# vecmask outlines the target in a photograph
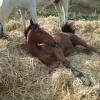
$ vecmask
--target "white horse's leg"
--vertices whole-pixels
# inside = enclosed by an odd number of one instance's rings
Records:
[[[5,19],[2,19],[1,17],[0,22],[0,37],[1,39],[4,35],[4,33],[5,35],[7,31],[6,30],[6,24]]]
[[[23,32],[26,28],[25,18],[24,15],[25,17],[25,12],[19,9],[18,11],[20,15],[20,22],[22,23],[23,27]]]
[[[61,3],[64,9],[64,25],[68,19],[68,10],[69,4],[69,0],[61,0]]]
[[[3,28],[4,24],[4,23],[2,19],[0,19],[0,37],[3,37],[4,31],[4,26]]]
[[[36,8],[34,9],[35,8],[30,8],[29,11],[32,18],[32,20],[34,24],[38,24],[37,15]]]
[[[59,3],[55,3],[55,6],[58,12],[58,13],[60,20],[60,25],[61,27],[64,23],[63,16],[64,16],[64,12],[62,8],[61,2],[59,0]]]
[[[1,32],[0,32],[0,37],[3,37],[3,36],[7,31],[6,31],[6,23],[5,22],[8,18],[13,8],[13,7],[9,6],[9,10],[7,10],[8,8],[3,9],[3,11],[2,10],[1,17],[0,17],[0,22],[2,27],[1,27],[1,29],[0,28]],[[3,28],[3,29],[2,28]],[[2,30],[3,30],[3,31]]]
[[[32,18],[32,20],[34,24],[38,24],[37,15],[36,6],[37,8],[36,1],[37,0],[34,0],[32,3],[27,6],[28,9]]]

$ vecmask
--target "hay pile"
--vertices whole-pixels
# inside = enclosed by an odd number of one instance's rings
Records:
[[[74,77],[72,73],[61,65],[51,74],[48,74],[48,70],[47,66],[43,65],[38,59],[34,58],[24,50],[25,46],[25,39],[20,27],[20,23],[17,24],[19,25],[13,28],[17,30],[13,30],[8,30],[7,36],[8,34],[8,39],[0,39],[0,100],[100,100],[100,57],[98,54],[94,53],[88,55],[83,53],[75,54],[72,55],[66,58],[70,60],[72,64],[76,66],[79,69],[92,80],[93,84],[91,87],[87,87],[83,85],[82,84],[80,80]],[[75,26],[76,32],[76,34],[84,39],[90,44],[94,46],[98,49],[100,50],[100,21],[71,21],[69,22],[73,22],[73,26]],[[49,32],[52,33],[59,31],[58,22],[58,18],[50,16],[51,17],[45,18],[39,18],[39,22],[41,26],[42,27]],[[9,24],[10,29],[13,25],[11,23],[11,27]]]

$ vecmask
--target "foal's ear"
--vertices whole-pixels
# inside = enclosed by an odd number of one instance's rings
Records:
[[[34,31],[35,30],[40,27],[39,26],[38,24],[34,24],[32,20],[31,18],[30,23],[30,24]]]
[[[31,18],[30,23],[31,26],[34,25],[34,24]]]

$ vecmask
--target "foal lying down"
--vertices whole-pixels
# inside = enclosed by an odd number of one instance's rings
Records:
[[[60,33],[52,35],[52,37],[55,41],[54,43],[56,44],[52,45],[49,45],[43,41],[43,39],[47,41],[50,41],[50,39],[48,38],[50,36],[48,33],[43,36],[43,32],[46,32],[44,31],[38,26],[35,27],[33,23],[31,21],[31,25],[28,28],[25,33],[25,36],[27,40],[27,48],[28,52],[32,54],[32,56],[36,57],[43,63],[47,65],[50,65],[57,62],[61,63],[67,68],[71,69],[72,73],[77,77],[81,79],[80,80],[84,83],[82,84],[88,85],[92,84],[91,83],[89,79],[85,77],[83,73],[79,71],[74,67],[71,65],[69,61],[65,60],[65,56],[66,56],[73,52],[77,50],[76,48],[75,50],[75,46],[79,45],[83,46],[89,51],[93,51],[98,53],[98,51],[94,48],[93,47],[86,44],[86,42],[75,35],[70,33],[69,34],[65,33]],[[36,33],[39,36],[37,37],[36,38]],[[37,41],[35,40],[39,40],[39,42]],[[48,37],[46,36],[48,35]]]

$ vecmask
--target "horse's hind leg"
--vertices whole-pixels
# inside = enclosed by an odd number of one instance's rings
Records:
[[[61,27],[64,23],[64,12],[62,8],[61,1],[57,2],[59,3],[54,3],[55,5],[55,7],[58,13],[60,20],[60,25]]]
[[[62,5],[64,9],[64,25],[68,19],[68,12],[69,0],[61,0]]]
[[[64,54],[66,56],[68,56],[76,51],[77,51],[77,49],[73,47],[74,48],[70,48],[72,49],[66,51]]]
[[[57,2],[55,2],[55,6],[58,12],[60,19],[60,24],[61,26],[66,23],[66,22],[68,18],[68,12],[69,0],[60,0]]]
[[[25,17],[23,16],[25,16],[25,12],[23,8],[23,12],[21,8],[21,11],[19,8],[18,12],[20,16],[20,22],[22,23],[23,27],[23,31],[27,30],[26,29]]]
[[[2,38],[4,34],[3,30],[3,26],[1,22],[0,25],[0,38]]]
[[[30,14],[32,18],[33,23],[36,24],[38,23],[37,16],[36,6],[36,2],[34,1],[35,2],[31,5],[27,5],[29,6],[27,7],[29,12],[30,12]],[[34,5],[33,6],[33,4],[34,4]]]
[[[97,49],[93,47],[88,45],[85,41],[75,35],[72,35],[71,38],[72,43],[76,46],[76,45],[80,45],[86,48],[89,52],[92,51],[97,53],[100,54],[100,53]]]
[[[1,27],[1,29],[0,32],[1,30],[0,35],[1,38],[5,36],[3,35],[7,32],[6,29],[6,24],[5,23],[13,9],[13,6],[12,6],[8,4],[8,5],[3,8],[1,8],[0,15],[0,20],[1,26],[0,24]],[[6,4],[5,3],[5,5],[6,5]],[[8,10],[8,8],[9,8],[9,9]]]
[[[84,85],[89,86],[91,85],[91,81],[86,77],[85,77],[83,73],[71,65],[69,61],[64,61],[63,64],[65,67],[70,69],[74,75],[74,76],[79,78],[83,83]]]
[[[0,38],[7,38],[7,34],[4,34],[8,31],[6,31],[6,27],[5,20],[4,19],[0,19]]]
[[[71,70],[74,75],[75,76],[79,78],[83,83],[85,85],[90,86],[91,84],[91,80],[90,82],[89,78],[85,77],[83,73],[74,67],[71,66]]]

